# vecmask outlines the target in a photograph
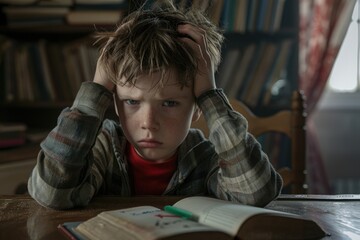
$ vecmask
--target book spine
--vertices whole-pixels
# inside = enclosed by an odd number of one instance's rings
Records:
[[[51,42],[41,39],[39,41],[31,43],[27,43],[15,40],[9,40],[8,46],[4,49],[0,63],[1,69],[0,73],[2,79],[3,89],[2,87],[4,101],[9,102],[34,101],[62,101],[73,100],[80,86],[83,81],[91,81],[95,72],[98,55],[97,47],[91,46],[84,42]]]
[[[0,148],[7,148],[11,147],[20,146],[24,144],[25,144],[26,140],[25,137],[23,138],[7,139],[0,139]]]

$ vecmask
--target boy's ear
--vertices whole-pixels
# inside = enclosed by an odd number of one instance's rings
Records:
[[[193,114],[192,121],[193,122],[198,121],[202,113],[201,109],[196,105],[195,108],[195,110]]]

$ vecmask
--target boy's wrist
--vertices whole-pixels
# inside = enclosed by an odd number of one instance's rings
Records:
[[[112,94],[110,91],[100,84],[97,84],[93,82],[83,82],[71,108],[71,109],[75,108],[82,112],[92,116],[95,116],[102,119],[104,115],[106,110],[111,103],[112,99]]]
[[[110,89],[102,84],[98,82],[94,81],[93,80],[94,85],[95,83],[96,85],[104,90],[108,91],[108,92],[112,93],[111,89]]]
[[[199,95],[196,99],[197,104],[200,105],[205,99],[210,97],[214,95],[216,95],[220,92],[222,92],[222,89],[216,88],[212,89],[206,91]]]

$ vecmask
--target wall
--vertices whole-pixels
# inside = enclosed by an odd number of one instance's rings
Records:
[[[332,94],[326,93],[321,100],[317,109],[313,116],[319,139],[321,151],[330,182],[334,193],[360,193],[360,94]]]

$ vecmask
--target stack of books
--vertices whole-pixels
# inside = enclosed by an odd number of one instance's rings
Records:
[[[20,1],[10,2],[2,7],[2,11],[6,19],[6,25],[14,27],[54,26],[55,25],[59,26],[68,25],[91,25],[95,24],[100,25],[110,25],[118,23],[123,18],[128,0],[62,0],[40,1],[34,1],[34,3],[30,3],[27,1]]]
[[[2,8],[6,18],[8,26],[21,27],[39,26],[54,25],[61,25],[65,23],[65,16],[69,11],[68,7],[50,7],[36,6],[32,7],[26,6],[10,6]]]
[[[67,24],[72,25],[88,25],[92,24],[103,25],[110,25],[118,23],[125,15],[125,10],[128,4],[126,0],[74,0],[74,4],[73,8],[66,16]]]
[[[19,123],[0,123],[0,148],[7,148],[21,145],[25,144],[26,140],[26,133],[27,127],[25,124]]]

